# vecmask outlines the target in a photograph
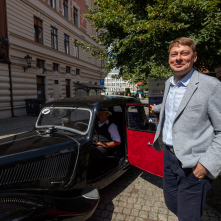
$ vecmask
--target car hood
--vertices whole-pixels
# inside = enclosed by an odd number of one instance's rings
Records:
[[[69,137],[67,136],[61,135],[57,133],[49,134],[41,134],[36,131],[30,131],[32,132],[28,132],[16,135],[0,140],[0,165],[1,165],[5,163],[5,159],[9,164],[12,159],[13,162],[15,160],[14,157],[16,157],[16,160],[22,160],[28,156],[28,158],[31,158],[31,156],[36,157],[42,155],[42,151],[43,151],[45,156],[51,153],[58,152],[59,152],[65,149],[66,151],[68,150],[72,150],[69,148],[73,148],[73,143],[75,147],[77,144],[77,142]],[[10,160],[9,156],[11,156],[11,160]]]

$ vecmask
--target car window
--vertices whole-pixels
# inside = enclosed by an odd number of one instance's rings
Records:
[[[144,131],[151,132],[155,132],[156,130],[156,124],[153,123],[151,119],[150,121],[149,114],[149,107],[143,106],[128,106],[127,111],[127,125],[128,129],[133,130]]]
[[[91,116],[91,111],[87,109],[82,108],[78,108],[54,107],[49,107],[42,109],[42,110],[36,124],[36,127],[46,127],[57,126],[55,127],[76,131],[74,132],[86,133],[89,127]]]
[[[122,107],[120,106],[114,106],[113,108],[114,112],[122,112]]]

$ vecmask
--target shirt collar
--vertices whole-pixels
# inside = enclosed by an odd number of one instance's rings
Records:
[[[106,123],[107,125],[109,122],[109,120],[106,120],[106,121],[102,123],[98,122],[98,126],[100,127]]]
[[[177,84],[183,84],[186,88],[194,71],[193,67],[190,72],[179,81],[178,80]],[[173,75],[170,80],[170,82],[173,86],[177,85],[174,83],[174,75]]]

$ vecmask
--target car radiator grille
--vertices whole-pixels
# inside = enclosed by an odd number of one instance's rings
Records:
[[[0,170],[0,185],[4,185],[18,183],[33,181],[45,179],[59,178],[63,178],[67,175],[69,163],[70,163],[71,153],[64,153],[66,154],[62,154],[52,157],[37,161],[31,162],[24,164],[18,164],[15,166]]]

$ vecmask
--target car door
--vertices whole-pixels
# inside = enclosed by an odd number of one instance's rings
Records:
[[[127,143],[128,159],[130,164],[135,166],[145,171],[163,177],[163,157],[164,151],[155,151],[152,146],[156,130],[157,124],[156,122],[154,123],[153,119],[149,117],[151,115],[149,114],[150,106],[148,105],[136,104],[126,105],[126,123]]]

